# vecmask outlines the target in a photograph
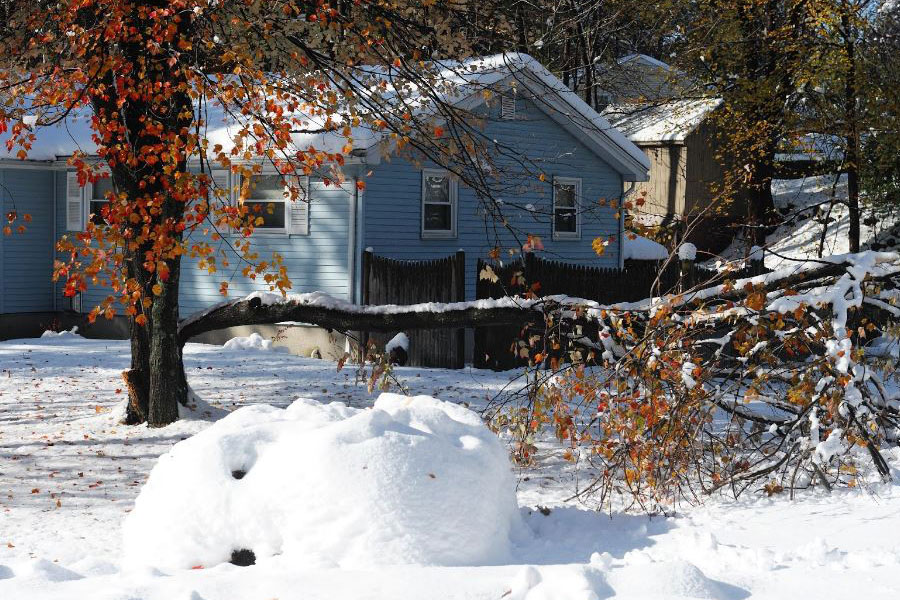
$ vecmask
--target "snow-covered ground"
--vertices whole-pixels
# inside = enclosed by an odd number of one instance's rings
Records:
[[[343,568],[326,558],[298,560],[287,553],[259,560],[250,568],[221,564],[197,570],[125,565],[122,525],[159,456],[237,407],[264,404],[286,407],[299,397],[363,408],[372,406],[377,397],[355,381],[352,367],[337,371],[335,363],[251,348],[238,351],[192,343],[186,350],[187,377],[203,402],[186,419],[163,429],[120,426],[116,421],[124,395],[120,374],[129,362],[126,342],[85,340],[73,335],[0,342],[0,595],[2,599],[154,598],[183,600],[246,599],[469,599],[554,600],[700,598],[735,600],[746,598],[896,598],[900,590],[900,486],[890,485],[825,494],[808,492],[793,502],[784,497],[714,498],[701,507],[684,507],[672,517],[598,512],[569,499],[577,473],[544,446],[537,468],[515,471],[519,508],[524,527],[514,538],[508,556],[473,566],[376,565],[378,559]],[[478,408],[516,375],[467,369],[458,371],[397,368],[394,372],[412,392]],[[211,500],[187,495],[179,499],[185,514],[198,514]],[[471,510],[449,495],[441,509],[456,518]],[[183,526],[184,514],[160,519],[159,529]],[[899,481],[900,452],[888,455]]]
[[[801,260],[849,253],[849,213],[844,205],[836,204],[829,210],[832,200],[847,200],[847,183],[846,174],[839,177],[829,175],[790,180],[777,180],[773,182],[772,189],[776,206],[787,221],[767,236],[765,261],[767,268],[778,269]],[[895,226],[900,220],[900,214],[882,208],[874,210],[863,202],[860,238],[863,246],[877,239],[890,249],[900,246],[900,236],[894,235]],[[738,260],[743,258],[749,250],[744,240],[736,239],[720,256],[726,260]]]

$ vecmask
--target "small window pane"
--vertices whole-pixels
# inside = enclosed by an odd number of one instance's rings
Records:
[[[90,219],[95,225],[103,225],[107,223],[102,216],[102,208],[107,205],[107,201],[101,200],[91,200],[89,205]]]
[[[425,176],[425,202],[430,203],[450,203],[449,177],[443,176]]]
[[[450,204],[426,204],[424,207],[424,225],[426,230],[448,231],[452,231],[451,208]]]
[[[250,215],[254,217],[262,217],[263,221],[263,225],[256,225],[257,229],[285,229],[285,207],[283,202],[248,201],[244,203],[247,207]]]
[[[101,179],[93,183],[92,199],[97,200],[106,200],[107,194],[113,192],[113,183],[111,178],[107,177],[108,178]]]
[[[277,175],[253,176],[251,183],[251,187],[249,197],[255,200],[285,200],[285,187],[282,176]]]
[[[575,208],[575,185],[571,184],[558,184],[556,187],[556,207],[568,207]]]
[[[576,211],[572,209],[557,209],[555,212],[555,228],[556,232],[571,233],[577,233],[577,220]]]

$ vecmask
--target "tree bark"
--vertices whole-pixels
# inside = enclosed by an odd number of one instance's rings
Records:
[[[849,249],[852,254],[860,251],[860,221],[859,192],[859,157],[858,110],[856,71],[856,51],[853,26],[850,20],[850,8],[845,2],[842,7],[844,11],[841,17],[841,26],[844,38],[844,48],[847,60],[847,69],[844,94],[844,104],[845,116],[848,129],[846,135],[845,161],[847,166],[848,189],[849,227]]]
[[[136,323],[133,316],[130,320],[131,354],[131,369],[122,373],[128,393],[129,399],[126,412],[125,424],[138,424],[146,421],[149,413],[149,385],[150,363],[150,340],[147,328]]]
[[[177,258],[171,260],[169,279],[161,285],[162,291],[154,300],[152,308],[152,326],[150,340],[150,373],[148,425],[153,426],[164,426],[178,420],[178,404],[187,404],[187,388],[182,355],[182,347],[178,339],[178,291],[180,262]]]
[[[502,307],[478,308],[470,303],[461,303],[460,307],[440,312],[422,312],[413,307],[398,307],[389,312],[372,311],[370,307],[352,305],[339,308],[290,302],[268,305],[264,305],[257,299],[236,301],[186,319],[178,329],[178,340],[182,346],[192,338],[206,332],[242,325],[267,324],[285,321],[299,321],[314,324],[330,330],[347,331],[376,331],[383,332],[419,329],[443,329],[464,327],[516,325],[543,322],[543,313],[532,303],[525,303],[520,307]]]

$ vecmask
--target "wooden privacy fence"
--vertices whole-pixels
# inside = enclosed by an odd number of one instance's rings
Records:
[[[363,254],[362,269],[362,303],[372,305],[397,304],[415,304],[425,302],[448,302],[465,301],[465,253],[461,251],[442,259],[414,261],[392,259],[379,256],[368,250]],[[412,366],[423,366],[453,368],[463,368],[465,361],[465,329],[443,329],[439,330],[419,330],[406,332],[410,341],[408,364]],[[364,341],[368,347],[370,339],[380,350],[395,333],[383,334],[374,333],[364,335]]]
[[[523,294],[529,286],[538,296],[564,295],[592,300],[602,304],[637,301],[655,295],[669,293],[709,281],[721,276],[717,271],[697,266],[692,262],[686,263],[672,261],[661,271],[662,264],[654,261],[627,261],[624,269],[596,267],[544,259],[528,252],[523,260],[514,261],[501,267],[481,260],[477,262],[476,298],[481,299]],[[508,327],[480,327],[475,329],[473,361],[476,367],[503,370],[527,364],[528,359],[520,355],[520,341],[525,337],[520,329]],[[729,279],[748,277],[768,272],[760,259],[741,270],[728,274]],[[497,276],[497,282],[479,278],[479,275],[488,264]]]

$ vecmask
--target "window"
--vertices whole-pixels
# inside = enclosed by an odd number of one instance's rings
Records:
[[[508,94],[505,94],[501,97],[500,112],[501,119],[508,120],[512,120],[516,118],[516,101],[515,90],[510,90]]]
[[[104,225],[106,222],[102,215],[102,209],[108,202],[107,194],[114,192],[113,183],[111,177],[107,177],[94,182],[88,189],[90,192],[88,210],[89,219],[96,225]]]
[[[446,171],[432,170],[424,170],[422,181],[422,238],[456,238],[457,188],[456,182]]]
[[[258,175],[252,177],[249,183],[249,194],[244,204],[248,209],[250,214],[262,219],[262,223],[257,223],[255,227],[256,231],[273,232],[286,232],[286,217],[287,213],[286,206],[290,200],[286,196],[287,192],[281,175]]]
[[[578,208],[579,199],[581,195],[581,180],[576,178],[564,178],[558,177],[554,179],[553,192],[553,239],[578,239],[580,235],[580,218]]]

